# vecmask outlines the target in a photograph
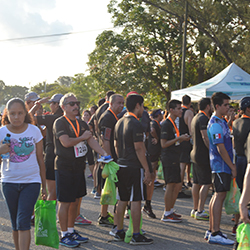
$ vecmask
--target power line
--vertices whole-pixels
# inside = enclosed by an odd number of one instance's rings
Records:
[[[98,31],[114,29],[116,29],[112,27],[112,28],[101,29],[93,30],[84,31],[74,32],[59,33],[57,34],[45,35],[33,36],[27,37],[13,38],[0,40],[0,42],[13,41],[23,40],[28,39],[35,39],[48,37],[63,36],[72,35],[82,33],[84,33]]]

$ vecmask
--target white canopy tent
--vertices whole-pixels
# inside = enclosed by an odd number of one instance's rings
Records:
[[[182,96],[186,94],[190,96],[192,101],[199,101],[203,97],[211,97],[214,92],[221,92],[225,93],[230,96],[231,100],[239,100],[245,96],[250,96],[250,75],[235,64],[235,63],[231,63],[231,64],[218,74],[212,78],[204,82],[191,87],[186,88],[174,91],[171,94],[171,99],[182,100]]]

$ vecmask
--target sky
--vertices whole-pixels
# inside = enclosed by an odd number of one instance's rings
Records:
[[[18,85],[25,86],[29,88],[40,82],[52,83],[61,76],[73,76],[79,73],[87,74],[87,67],[88,55],[94,50],[96,37],[104,30],[112,28],[111,15],[107,11],[107,6],[110,0],[40,0],[36,1],[32,0],[0,0],[1,4],[0,13],[0,79],[7,85]],[[33,39],[9,40],[9,39],[65,33],[68,32],[82,32],[66,36],[58,36]]]

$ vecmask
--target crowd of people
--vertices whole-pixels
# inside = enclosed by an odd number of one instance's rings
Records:
[[[100,226],[110,226],[110,233],[116,241],[124,241],[125,233],[123,223],[129,209],[133,224],[133,234],[130,245],[152,244],[154,240],[145,236],[140,226],[142,212],[152,219],[156,218],[151,203],[155,184],[159,184],[156,178],[159,166],[161,162],[165,182],[164,209],[161,222],[182,223],[182,216],[173,209],[177,198],[191,198],[184,191],[187,186],[192,187],[193,208],[189,215],[198,220],[209,220],[209,226],[204,237],[210,244],[234,245],[234,241],[221,232],[220,227],[223,202],[230,187],[231,181],[234,177],[242,194],[240,206],[242,222],[249,223],[247,206],[250,198],[246,189],[249,185],[250,172],[247,168],[247,154],[250,144],[250,97],[245,97],[240,100],[239,107],[240,111],[235,116],[235,109],[230,104],[230,97],[222,92],[215,92],[211,98],[202,98],[198,103],[198,109],[195,113],[191,103],[191,98],[186,94],[181,100],[170,100],[166,105],[166,110],[155,109],[148,112],[145,108],[143,97],[134,91],[128,93],[125,99],[122,95],[109,91],[98,103],[80,113],[80,103],[74,93],[56,94],[49,98],[41,98],[34,92],[28,93],[23,100],[16,98],[9,100],[2,116],[0,132],[0,154],[9,154],[9,161],[2,160],[1,167],[2,191],[8,207],[12,224],[14,244],[16,249],[29,249],[31,221],[34,221],[34,206],[40,192],[43,199],[59,201],[57,214],[61,232],[60,244],[69,247],[77,247],[82,243],[87,242],[88,238],[81,236],[74,228],[75,224],[90,225],[92,222],[79,213],[82,199],[87,193],[85,175],[86,161],[90,170],[94,185],[91,192],[95,199],[99,199],[105,182],[101,175],[107,155],[118,164],[117,200],[113,214],[109,212],[108,205],[101,205],[97,221]],[[214,190],[209,205],[209,211],[205,211],[205,203],[210,189]],[[240,220],[240,214],[235,214],[233,218],[235,222],[232,232],[234,236]],[[49,103],[51,112],[44,114],[42,104]],[[7,133],[10,137],[10,143],[3,143]]]

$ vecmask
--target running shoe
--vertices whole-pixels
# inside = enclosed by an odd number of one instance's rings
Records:
[[[177,212],[173,212],[173,215],[178,218],[179,218],[183,217],[181,215],[176,213]]]
[[[174,215],[173,213],[167,216],[163,214],[163,215],[161,219],[163,222],[167,222],[176,223],[182,222],[182,219],[179,218],[175,216]]]
[[[109,235],[114,236],[116,235],[117,231],[117,226],[114,227],[110,230]]]
[[[203,220],[208,221],[209,219],[209,213],[207,211],[203,210],[201,213],[197,211],[195,213],[195,219],[198,220]]]
[[[236,231],[238,226],[239,225],[235,224],[232,230],[232,231],[231,235],[234,236],[236,236]]]
[[[196,209],[196,212],[193,208],[190,213],[190,216],[193,218],[195,218],[195,214],[197,211]]]
[[[97,191],[95,187],[94,187],[91,192],[91,194],[95,194]]]
[[[233,213],[231,220],[232,221],[234,222],[235,220],[235,215]]]
[[[141,234],[137,234],[139,235],[133,235],[131,240],[130,243],[132,245],[146,245],[151,244],[153,243],[153,239],[148,238]]]
[[[125,232],[123,231],[119,232],[116,232],[115,236],[114,237],[114,241],[124,241],[125,237]]]
[[[101,194],[97,192],[96,192],[94,196],[94,199],[100,199],[101,198]]]
[[[166,191],[166,185],[163,186],[163,191]]]
[[[187,184],[188,187],[192,188],[192,184],[190,180]]]
[[[224,236],[220,231],[216,236],[213,236],[211,233],[208,239],[208,243],[213,244],[228,245],[232,245],[236,242],[225,237]]]
[[[75,240],[72,238],[72,234],[68,233],[60,240],[59,244],[70,248],[74,248],[80,246],[80,243],[79,243]]]
[[[148,216],[146,217],[154,218],[152,219],[156,218],[156,215],[153,213],[152,208],[151,206],[147,207],[148,206],[144,206],[142,209],[142,211]]]
[[[86,243],[89,239],[86,237],[82,237],[75,229],[73,233],[71,233],[71,238],[77,242],[78,243]]]
[[[155,180],[157,181],[154,181],[154,187],[160,187],[164,185],[165,184],[158,182],[160,181]]]
[[[211,234],[211,231],[209,230],[208,229],[205,233],[204,238],[205,240],[209,240],[208,239]],[[222,233],[225,238],[227,238],[227,234]]]
[[[98,224],[101,226],[112,226],[114,225],[114,221],[112,217],[108,214],[108,216],[106,217],[100,217],[98,220]]]
[[[75,223],[73,224],[78,225],[90,225],[92,222],[86,219],[86,217],[85,217],[80,214],[80,215],[77,216],[75,220]]]

